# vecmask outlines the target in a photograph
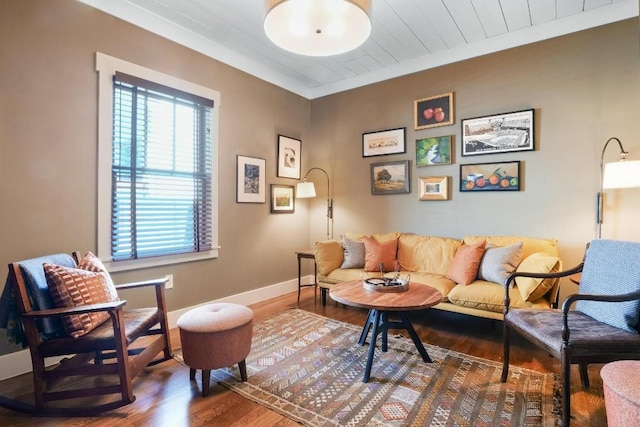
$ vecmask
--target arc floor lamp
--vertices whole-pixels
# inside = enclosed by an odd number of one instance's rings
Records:
[[[600,190],[597,196],[597,239],[601,238],[601,228],[603,221],[603,194],[605,189],[618,189],[625,188],[640,187],[640,160],[632,161],[625,159],[629,153],[625,151],[620,140],[615,137],[611,137],[606,142],[602,150],[600,164]],[[613,141],[617,142],[620,150],[620,161],[604,164],[604,157],[608,144]]]
[[[328,173],[324,169],[317,167],[313,167],[304,175],[303,182],[296,184],[296,198],[311,198],[316,197],[316,193],[314,183],[307,181],[307,178],[310,173],[315,170],[321,171],[327,177],[327,230],[326,228],[327,235],[327,239],[333,239],[333,203],[330,190],[330,181]]]

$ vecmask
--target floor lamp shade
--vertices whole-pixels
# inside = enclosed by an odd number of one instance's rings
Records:
[[[605,164],[603,176],[603,189],[615,189],[640,187],[640,161],[634,161],[624,160]]]
[[[297,184],[296,189],[296,198],[311,198],[316,197],[316,192],[315,188],[314,183],[310,182],[302,182]]]

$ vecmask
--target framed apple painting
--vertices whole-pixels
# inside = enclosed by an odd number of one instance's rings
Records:
[[[414,102],[414,118],[415,130],[424,129],[454,124],[454,107],[453,92],[433,96],[419,99]]]

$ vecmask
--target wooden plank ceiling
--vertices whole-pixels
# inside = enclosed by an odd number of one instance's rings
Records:
[[[82,2],[116,16],[306,97],[313,98],[461,60],[613,22],[638,16],[638,0],[372,0],[372,35],[362,46],[350,52],[333,57],[315,58],[288,53],[273,45],[263,32],[264,0],[79,0]]]

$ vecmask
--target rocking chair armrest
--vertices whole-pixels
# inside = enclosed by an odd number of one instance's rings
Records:
[[[165,285],[169,279],[165,277],[161,278],[153,279],[143,281],[127,283],[125,284],[115,285],[116,289],[119,290],[131,289],[143,287]]]
[[[126,300],[121,300],[109,302],[72,307],[68,307],[51,309],[33,311],[22,314],[22,316],[34,318],[53,317],[65,315],[81,314],[94,312],[107,311],[115,311],[122,308],[126,304]]]

